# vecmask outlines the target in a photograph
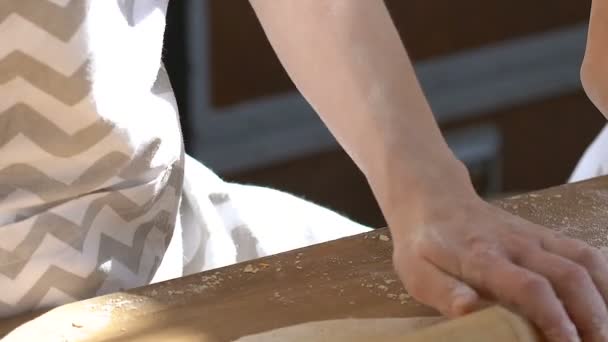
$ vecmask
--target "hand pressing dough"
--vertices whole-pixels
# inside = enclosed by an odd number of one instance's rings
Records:
[[[311,322],[274,330],[259,334],[246,336],[234,342],[308,342],[312,341],[319,342],[353,342],[393,340],[419,329],[435,324],[444,320],[444,318],[438,317],[418,317],[414,318],[392,318],[370,319],[348,319]]]

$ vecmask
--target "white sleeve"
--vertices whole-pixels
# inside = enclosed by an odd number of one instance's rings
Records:
[[[606,126],[591,145],[586,150],[571,176],[568,182],[574,182],[604,175],[608,175],[608,126]]]

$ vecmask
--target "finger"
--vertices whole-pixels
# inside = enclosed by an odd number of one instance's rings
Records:
[[[475,290],[470,287],[463,282],[445,273],[429,262],[425,260],[421,260],[408,263],[407,270],[398,271],[409,293],[417,300],[436,309],[446,316],[451,317],[457,317],[475,311],[481,303],[481,301]]]
[[[523,267],[543,276],[551,282],[553,288],[557,294],[575,325],[583,341],[608,341],[608,312],[603,299],[586,269],[580,265],[560,256],[548,252],[540,248],[519,258],[516,262]]]
[[[482,249],[476,248],[466,256],[462,266],[462,278],[476,288],[489,292],[500,302],[508,306],[512,306],[527,317],[532,320],[551,342],[564,341],[580,341],[575,327],[562,304],[548,280],[541,276],[516,265],[502,255],[489,248]]]
[[[568,238],[564,236],[551,235],[542,239],[542,247],[551,253],[559,255],[572,261],[584,267],[588,272],[604,300],[608,305],[608,259],[600,250],[589,245],[579,240]]]

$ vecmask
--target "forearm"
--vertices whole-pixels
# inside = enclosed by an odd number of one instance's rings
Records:
[[[287,0],[251,0],[253,6],[277,54],[298,88],[320,115],[322,119],[367,177],[381,202],[393,202],[389,189],[396,184],[388,184],[396,178],[411,190],[406,192],[416,196],[430,186],[441,186],[444,190],[448,190],[438,183],[468,183],[466,172],[450,151],[442,137],[418,82],[410,61],[382,0],[353,1],[349,0],[317,1]]]
[[[593,62],[605,61],[608,50],[608,45],[605,40],[608,36],[608,0],[593,0],[592,5],[589,23],[588,37],[585,58]]]

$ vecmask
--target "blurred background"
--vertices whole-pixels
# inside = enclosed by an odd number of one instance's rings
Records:
[[[456,154],[470,169],[479,192],[488,197],[543,188],[565,182],[583,151],[603,126],[606,121],[585,96],[579,81],[579,69],[585,46],[586,26],[591,0],[508,0],[498,1],[386,0],[387,5],[414,62],[419,77],[447,140]],[[384,221],[364,177],[325,129],[318,117],[297,92],[275,56],[248,2],[244,0],[182,0],[170,2],[164,59],[177,96],[187,151],[227,180],[268,186],[287,191],[331,208],[367,225],[382,226]]]

